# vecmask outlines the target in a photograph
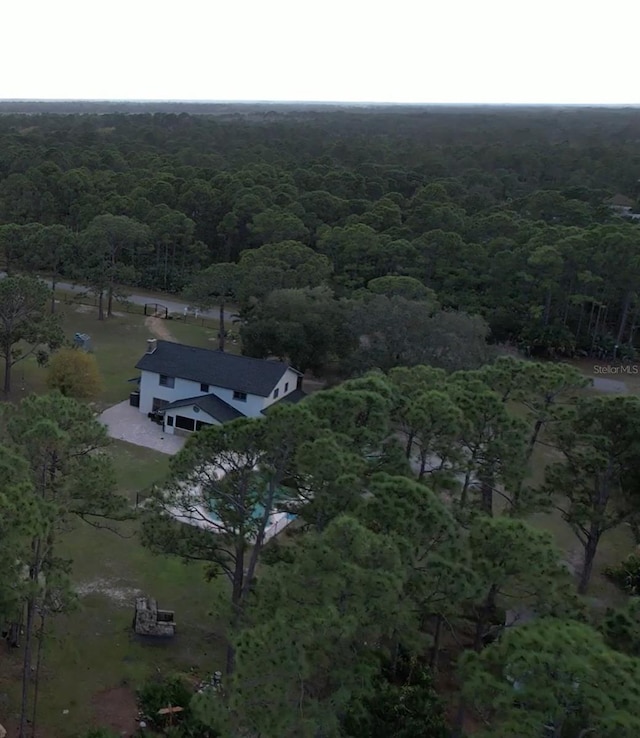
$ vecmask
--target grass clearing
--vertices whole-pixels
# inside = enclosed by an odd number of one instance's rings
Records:
[[[153,334],[141,313],[119,313],[111,318],[99,322],[95,307],[75,303],[69,304],[59,303],[58,310],[61,317],[66,340],[71,342],[76,332],[88,334],[91,338],[94,352],[104,383],[103,392],[95,405],[100,410],[126,399],[133,387],[127,380],[138,376],[135,365],[146,349],[146,342]],[[46,392],[46,370],[38,365],[34,357],[30,357],[15,365],[13,373],[12,399],[18,401],[32,392]],[[163,320],[162,325],[179,342],[206,348],[217,348],[217,333],[199,321],[185,322],[181,320]],[[228,342],[228,350],[240,352],[239,344]]]
[[[167,328],[173,335],[178,342],[189,345],[216,350],[218,347],[218,327],[217,323],[212,326],[205,322],[193,319],[185,321],[181,319],[175,319],[166,323]],[[225,342],[225,353],[241,354],[241,348],[239,340],[233,340],[228,338]]]
[[[186,672],[192,669],[209,673],[224,666],[222,642],[216,637],[216,598],[227,590],[224,579],[205,584],[203,565],[197,563],[186,565],[175,557],[157,556],[142,548],[137,533],[139,523],[132,521],[115,525],[119,534],[80,523],[63,536],[58,551],[59,555],[73,560],[72,578],[79,595],[78,609],[51,619],[46,640],[39,703],[39,724],[46,726],[47,734],[62,738],[70,738],[93,723],[92,700],[97,693],[122,686],[137,688],[156,673]],[[166,455],[117,441],[113,447],[120,489],[134,499],[138,488],[148,486],[164,476],[169,461]],[[178,630],[176,639],[158,644],[140,643],[131,628],[137,594],[155,597],[162,607],[175,610]],[[0,692],[9,695],[8,710],[5,716],[0,702],[0,718],[14,718],[17,711],[22,648],[0,661]]]
[[[126,381],[137,375],[135,364],[145,351],[146,341],[150,334],[144,324],[144,316],[134,315],[126,315],[99,321],[94,313],[81,310],[76,306],[61,306],[60,313],[66,340],[72,342],[75,332],[86,333],[91,337],[94,354],[98,363],[104,385],[98,404],[100,409],[126,399],[133,386]],[[14,399],[19,399],[32,392],[45,391],[46,369],[40,368],[32,357],[16,365],[14,372],[14,385],[12,393]]]
[[[176,558],[155,556],[141,547],[134,526],[121,526],[121,532],[129,538],[119,538],[113,533],[81,526],[68,535],[60,552],[74,558],[73,579],[81,597],[79,608],[74,612],[57,618],[45,651],[46,675],[41,683],[40,719],[59,736],[69,736],[92,723],[91,701],[96,693],[119,686],[138,688],[153,675],[193,669],[211,672],[223,666],[223,650],[220,642],[211,635],[216,629],[215,618],[210,613],[216,590],[223,582],[205,584],[202,564],[186,566]],[[131,629],[135,599],[139,593],[155,597],[163,608],[175,609],[178,631],[176,638],[161,644],[139,643]],[[70,715],[61,716],[64,709],[70,709]]]
[[[118,488],[120,492],[127,495],[131,502],[135,503],[137,493],[164,478],[169,468],[170,456],[144,447],[113,439],[110,451],[114,458],[114,463]]]

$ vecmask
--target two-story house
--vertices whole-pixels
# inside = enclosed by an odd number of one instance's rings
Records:
[[[146,352],[135,366],[140,370],[139,389],[139,409],[142,414],[157,413],[163,416],[165,433],[196,431],[207,425],[217,425],[240,417],[261,417],[264,410],[279,401],[296,402],[303,397],[301,373],[282,362],[252,358],[155,339],[149,339]]]

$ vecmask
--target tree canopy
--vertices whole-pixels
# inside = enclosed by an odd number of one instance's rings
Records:
[[[580,117],[572,110],[487,109],[287,110],[266,115],[258,106],[228,119],[212,108],[211,115],[156,113],[61,116],[46,114],[46,108],[25,129],[19,115],[5,114],[0,121],[0,248],[6,270],[13,275],[25,267],[83,281],[106,299],[105,313],[109,313],[116,283],[178,292],[189,290],[198,273],[217,264],[239,263],[244,270],[241,299],[260,298],[273,289],[308,288],[327,282],[339,298],[362,290],[389,298],[436,301],[445,310],[483,318],[495,341],[516,341],[533,354],[599,353],[626,356],[634,343],[638,313],[638,229],[629,212],[638,201],[633,110],[588,110]],[[626,209],[613,196],[633,204]]]

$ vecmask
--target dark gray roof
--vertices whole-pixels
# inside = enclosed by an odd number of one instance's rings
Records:
[[[621,194],[617,194],[608,200],[608,204],[614,207],[633,207],[636,203],[631,199]]]
[[[266,413],[272,408],[280,404],[295,404],[299,402],[304,399],[308,395],[302,389],[297,389],[285,395],[270,405],[262,411],[262,415]]]
[[[171,409],[194,405],[200,408],[201,410],[222,423],[245,417],[241,412],[226,403],[214,394],[208,394],[175,401],[161,408],[160,412],[165,412]]]
[[[264,397],[268,397],[289,366],[282,362],[240,356],[215,350],[194,347],[158,339],[154,353],[145,353],[135,366],[138,369],[215,386]]]

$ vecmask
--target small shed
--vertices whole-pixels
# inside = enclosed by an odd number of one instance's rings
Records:
[[[91,338],[88,334],[76,332],[74,336],[74,348],[81,349],[87,352],[92,352],[93,348]]]
[[[136,599],[133,627],[136,634],[145,636],[172,637],[175,635],[176,627],[174,611],[158,609],[156,600],[151,598],[141,597]]]

